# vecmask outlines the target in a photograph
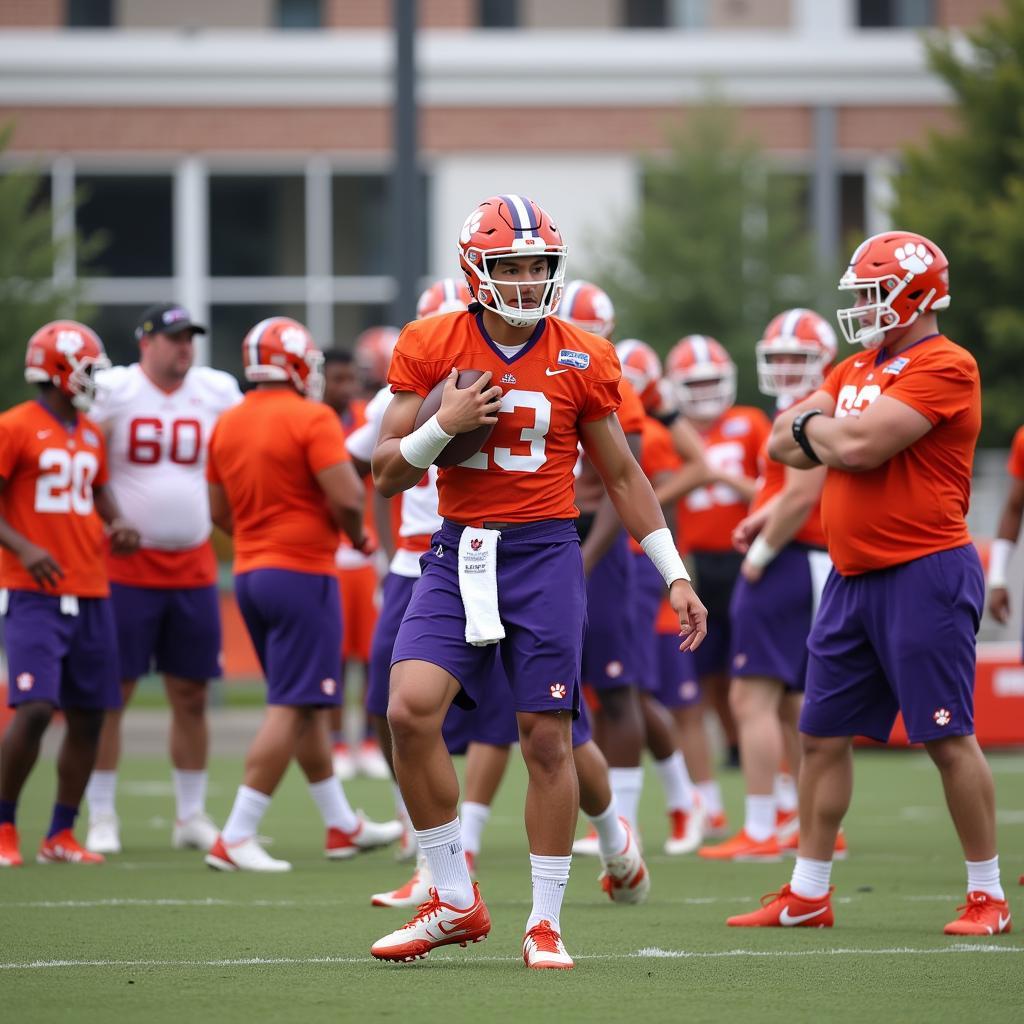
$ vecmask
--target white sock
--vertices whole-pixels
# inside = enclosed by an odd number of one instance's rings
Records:
[[[205,811],[205,803],[208,775],[207,770],[183,770],[173,769],[172,776],[176,799],[176,817],[179,822],[183,822]]]
[[[86,787],[85,796],[89,805],[90,821],[105,816],[112,816],[116,815],[115,804],[115,796],[117,777],[117,770],[108,771],[93,770]]]
[[[693,786],[681,751],[676,751],[667,760],[655,761],[654,766],[665,792],[667,811],[681,810],[688,813],[693,809]]]
[[[626,818],[634,832],[638,834],[637,821],[639,800],[641,794],[643,779],[643,771],[642,767],[630,768],[609,768],[609,781],[616,806],[620,815]]]
[[[555,932],[560,932],[560,911],[570,872],[572,856],[540,856],[530,853],[533,894],[533,907],[526,925],[527,931],[542,921],[548,921]]]
[[[720,787],[716,780],[708,780],[710,781],[696,783],[696,787],[701,794],[708,814],[712,816],[721,814],[723,810]]]
[[[776,833],[776,804],[774,796],[754,795],[748,795],[745,799],[745,820],[744,829],[749,837],[756,842],[764,842]]]
[[[463,801],[461,811],[462,837],[465,850],[475,855],[479,853],[483,831],[490,816],[491,810],[490,806],[474,802]]]
[[[620,819],[614,795],[607,809],[598,816],[587,816],[597,833],[601,857],[608,858],[621,854],[627,845],[628,837]]]
[[[780,773],[775,776],[773,790],[778,810],[783,812],[790,813],[798,810],[798,795],[795,778],[787,773]]]
[[[231,845],[252,837],[257,833],[261,821],[271,801],[271,796],[241,784],[238,790],[231,812],[220,835],[226,844]]]
[[[440,901],[460,909],[468,909],[474,902],[473,888],[465,858],[459,819],[455,818],[449,823],[430,829],[415,831],[417,841],[427,863]]]
[[[393,783],[392,785],[396,819],[404,820],[408,820],[408,812],[400,788],[397,783]]]
[[[967,886],[968,892],[980,891],[997,900],[1005,900],[1005,894],[1000,881],[999,859],[997,855],[989,860],[976,862],[966,861],[967,875],[968,879]]]
[[[360,823],[353,811],[345,795],[342,785],[336,776],[332,775],[322,781],[308,784],[309,791],[319,810],[326,827],[339,829],[344,832],[350,834],[358,830]]]
[[[798,856],[793,872],[790,885],[792,891],[800,897],[811,900],[823,899],[829,891],[832,862],[815,860]]]

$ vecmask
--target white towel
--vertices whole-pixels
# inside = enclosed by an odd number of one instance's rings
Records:
[[[506,635],[499,615],[496,568],[497,548],[500,532],[495,530],[466,527],[462,533],[459,544],[458,567],[460,592],[466,616],[465,640],[475,646],[485,646],[496,643]]]

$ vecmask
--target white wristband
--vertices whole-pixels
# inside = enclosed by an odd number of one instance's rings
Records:
[[[987,581],[989,587],[1005,588],[1007,584],[1007,572],[1009,563],[1012,557],[1015,545],[1013,541],[1003,538],[996,538],[991,543]]]
[[[763,569],[772,562],[779,553],[778,549],[771,546],[762,536],[758,535],[751,544],[746,555],[745,559],[749,564],[758,569]]]
[[[690,577],[679,554],[670,530],[666,527],[652,532],[639,542],[645,553],[661,574],[667,586],[680,579],[689,581]]]
[[[436,413],[413,432],[400,440],[400,451],[404,459],[412,466],[423,469],[428,468],[454,436],[447,433],[441,428]]]

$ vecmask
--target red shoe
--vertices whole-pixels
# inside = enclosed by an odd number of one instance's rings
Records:
[[[779,892],[762,897],[762,907],[757,911],[728,918],[727,925],[737,927],[807,927],[818,928],[833,927],[834,920],[830,897],[834,887],[830,888],[825,897],[817,900],[809,900],[794,894],[787,883]]]
[[[780,839],[780,848],[784,854],[796,856],[799,848],[799,830],[792,832],[786,839]],[[845,860],[848,856],[848,849],[844,833],[840,828],[836,841],[833,854],[833,860]]]
[[[484,940],[490,931],[491,923],[488,911],[480,896],[478,885],[474,884],[474,902],[468,909],[460,909],[441,902],[435,889],[430,889],[430,898],[419,906],[413,918],[405,925],[375,942],[370,951],[375,958],[392,962],[408,962],[426,958],[432,949],[449,944],[466,945]]]
[[[554,930],[549,921],[545,920],[538,923],[525,934],[523,942],[523,959],[527,967],[533,969],[574,969],[574,962],[566,950],[559,933]]]
[[[960,936],[989,936],[1011,932],[1011,917],[1008,903],[1005,899],[997,900],[981,891],[967,893],[967,903],[957,909],[962,912],[960,917],[944,927],[944,934]]]
[[[751,838],[744,829],[731,838],[720,844],[713,846],[703,846],[697,851],[699,857],[710,860],[746,862],[776,862],[781,860],[782,852],[778,840],[774,835],[763,841],[757,841]]]
[[[799,825],[798,810],[789,811],[777,810],[776,817],[776,835],[781,842],[798,831]]]
[[[10,823],[0,824],[0,867],[15,867],[22,866],[23,862],[19,848],[19,839],[16,827]]]
[[[58,863],[89,864],[103,864],[105,859],[102,855],[88,851],[78,843],[70,829],[65,829],[52,836],[43,840],[36,857],[37,863],[43,864]]]
[[[724,838],[728,833],[728,821],[725,813],[724,811],[714,814],[709,814],[705,834],[706,838]]]

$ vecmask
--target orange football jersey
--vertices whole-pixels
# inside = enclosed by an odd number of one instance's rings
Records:
[[[1024,425],[1015,432],[1012,443],[1007,467],[1010,474],[1017,479],[1024,479]]]
[[[316,574],[334,574],[339,532],[329,513],[325,497],[314,476],[332,465],[350,460],[337,414],[325,405],[309,401],[290,388],[249,391],[242,403],[221,414],[210,440],[207,479],[224,487],[234,518],[235,573],[261,568],[276,568]]]
[[[748,505],[737,492],[725,484],[717,483],[698,488],[685,497],[678,505],[678,543],[681,551],[732,551],[731,537],[733,529],[747,515]],[[771,430],[770,421],[764,412],[754,407],[733,406],[701,434],[707,464],[711,469],[756,479],[758,475],[758,455]]]
[[[394,392],[409,391],[424,396],[455,367],[493,372],[491,384],[503,388],[504,396],[495,429],[480,451],[460,465],[438,471],[439,514],[465,525],[479,525],[486,521],[517,522],[576,517],[573,470],[577,459],[581,424],[608,416],[618,410],[620,369],[612,344],[553,317],[542,320],[525,346],[513,358],[506,357],[487,336],[480,315],[460,311],[410,323],[401,334],[392,359],[388,382]]]
[[[27,401],[0,414],[0,475],[5,481],[0,497],[0,511],[9,524],[26,538],[49,552],[64,574],[55,587],[40,587],[13,553],[5,549],[0,552],[0,587],[82,597],[103,597],[109,594],[103,525],[94,506],[93,487],[106,484],[108,472],[105,443],[99,427],[80,413],[73,427],[57,418],[40,401]]]
[[[670,430],[658,420],[645,415],[641,437],[640,465],[645,474],[652,482],[661,474],[674,472],[682,467],[682,461],[676,450]],[[629,542],[630,550],[637,554],[642,553],[643,549],[636,540],[630,537]]]
[[[346,439],[357,430],[366,424],[367,420],[366,410],[367,402],[361,399],[352,399],[345,413],[340,418],[343,434]],[[373,501],[369,498],[369,491],[373,489],[372,473],[367,473],[362,479],[368,495],[364,508],[363,524],[365,533],[370,540],[373,547],[377,547],[377,529],[374,513]],[[351,539],[343,532],[340,537],[340,547],[351,550],[346,557],[353,557]],[[373,556],[367,556],[357,553],[355,557],[364,564],[369,564]]]
[[[785,483],[786,467],[768,456],[768,439],[766,438],[758,457],[759,471],[758,489],[750,506],[751,513],[760,508],[783,489]],[[815,547],[822,548],[826,547],[825,535],[821,523],[820,497],[792,541]]]
[[[836,418],[855,416],[882,395],[903,402],[927,418],[934,425],[927,434],[873,470],[854,473],[829,468],[822,498],[822,520],[832,561],[842,575],[853,575],[901,564],[936,552],[962,546],[970,541],[965,518],[968,508],[975,446],[981,425],[980,378],[974,356],[942,335],[933,335],[890,358],[884,351],[857,353],[834,368],[822,387],[836,400]]]

